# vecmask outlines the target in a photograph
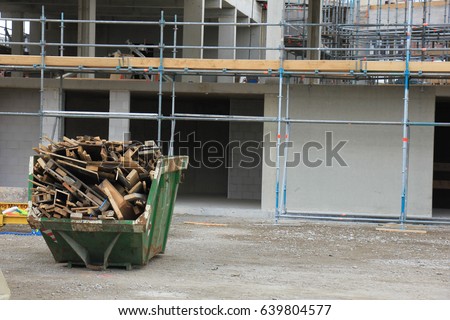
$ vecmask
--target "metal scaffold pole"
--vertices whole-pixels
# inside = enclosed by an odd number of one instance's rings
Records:
[[[176,120],[172,118],[171,123],[171,132],[169,146],[169,153],[168,151],[169,156],[173,156],[174,150],[173,151],[174,140],[175,130]],[[172,80],[172,101],[171,116],[175,116],[175,107],[176,97],[175,84],[176,76],[174,73]],[[174,43],[173,54],[173,58],[176,58],[177,54],[176,46],[177,44],[177,32],[178,28],[176,22],[177,24],[177,15],[175,15],[174,18],[175,25],[174,26]]]
[[[281,128],[282,108],[282,104],[283,96],[282,92],[283,88],[283,69],[284,68],[280,67],[279,72],[279,85],[278,106],[277,125],[276,148],[276,183],[275,192],[276,196],[275,203],[275,223],[279,223],[278,222],[280,215],[280,156],[281,134]]]
[[[288,161],[289,139],[290,129],[289,114],[290,92],[290,80],[289,75],[286,80],[286,102],[285,121],[286,119],[285,125],[284,148],[284,156],[283,177],[282,186],[281,209],[283,214],[286,214],[287,210],[287,175]]]
[[[60,71],[59,83],[59,87],[58,94],[59,92],[58,108],[60,111],[63,110],[63,99],[64,95],[63,91],[64,71]],[[64,31],[65,27],[64,22],[64,13],[61,13],[60,34],[60,40],[61,44],[59,50],[61,58],[62,57],[64,56]],[[58,136],[56,137],[57,128],[61,125],[62,121],[63,118],[59,117],[57,117],[54,122],[51,136],[50,138],[54,140],[61,139],[59,130],[58,131]]]
[[[410,50],[411,46],[412,26],[412,0],[408,0],[408,20],[406,36],[406,56],[405,60],[404,89],[404,103],[403,126],[403,131],[402,148],[403,152],[402,157],[402,184],[401,207],[400,223],[403,226],[406,220],[407,215],[408,185],[409,161],[410,134],[409,119],[409,90],[410,74],[409,65],[411,53]]]
[[[158,111],[153,113],[107,113],[108,119],[133,119],[150,120],[157,125],[157,143],[162,147],[164,121],[170,125],[170,140],[168,146],[168,155],[174,155],[176,121],[240,122],[271,123],[276,131],[276,150],[275,221],[295,213],[287,210],[288,150],[291,129],[302,124],[335,125],[394,126],[402,127],[402,174],[401,211],[399,219],[401,224],[408,222],[408,188],[410,141],[410,128],[414,126],[431,127],[450,127],[450,123],[426,122],[409,122],[409,102],[411,79],[450,79],[450,70],[442,63],[442,70],[430,61],[434,57],[448,55],[450,36],[448,29],[449,15],[449,0],[442,1],[444,23],[437,23],[441,17],[434,14],[435,6],[428,0],[423,3],[423,13],[422,26],[413,24],[414,4],[412,0],[408,0],[405,7],[394,0],[387,6],[380,0],[364,2],[364,7],[360,0],[342,1],[324,1],[324,21],[312,24],[306,21],[306,0],[297,0],[297,5],[302,7],[303,20],[296,24],[285,17],[278,23],[252,23],[251,26],[280,27],[281,39],[280,45],[256,46],[237,46],[204,45],[196,46],[177,44],[177,31],[180,26],[189,25],[250,27],[250,23],[183,22],[174,17],[174,21],[165,21],[167,14],[162,10],[158,21],[69,20],[62,13],[60,19],[50,19],[45,16],[44,6],[40,19],[27,19],[15,18],[14,21],[33,21],[41,25],[41,42],[20,42],[6,41],[8,45],[20,45],[33,46],[40,51],[40,55],[17,57],[5,54],[2,66],[3,70],[40,72],[40,100],[39,111],[29,112],[0,112],[0,116],[30,116],[39,117],[40,139],[47,133],[53,139],[57,132],[57,124],[68,118],[104,118],[106,113],[89,111],[77,112],[63,110],[63,80],[70,89],[72,80],[64,80],[68,73],[141,74],[159,76],[158,81],[141,90],[150,90],[158,95]],[[341,81],[353,80],[355,85],[362,79],[370,80],[380,77],[396,84],[398,79],[404,80],[404,95],[403,118],[395,121],[297,119],[290,118],[289,111],[289,101],[293,83],[300,77]],[[276,88],[268,94],[274,94],[278,88],[278,114],[270,116],[248,116],[176,113],[176,90],[187,92],[187,85],[175,84],[182,75],[238,76],[243,75],[272,79]],[[85,23],[152,26],[154,31],[160,31],[160,43],[141,47],[159,50],[159,57],[138,59],[130,58],[126,64],[111,62],[105,57],[101,61],[96,58],[67,57],[63,48],[87,47],[92,46],[100,48],[132,48],[132,44],[98,43],[71,43],[68,36],[64,41],[64,28],[74,23]],[[232,64],[227,60],[203,59],[200,64],[195,61],[177,59],[177,50],[194,48],[209,50],[246,50],[250,51],[273,50],[280,52],[279,61],[238,61]],[[321,26],[342,41],[336,44],[332,41],[315,47],[304,43],[307,26]],[[308,51],[315,51],[332,59],[345,57],[331,66],[324,60],[316,67],[314,62],[296,64],[288,60],[289,56],[301,57]],[[56,81],[44,78],[55,73],[59,75],[59,106],[50,106],[51,100],[45,101],[49,89],[44,89],[44,84],[51,88],[56,87]],[[61,27],[61,40],[54,43],[46,32],[46,24],[59,22]],[[297,29],[301,46],[285,41],[283,28]],[[165,26],[173,26],[173,44],[164,44],[164,30]],[[171,92],[171,111],[163,109],[163,94]],[[51,117],[56,118],[52,132],[46,121]],[[172,59],[164,57],[164,50],[173,50]],[[59,57],[48,55],[59,48]],[[421,57],[423,61],[420,65],[413,59]],[[343,6],[349,6],[349,13],[343,10]],[[435,24],[430,24],[431,14]],[[260,94],[264,94],[263,89],[258,88]],[[383,64],[379,69],[377,63]]]
[[[40,20],[41,24],[41,38],[40,42],[41,52],[41,57],[40,80],[40,95],[39,118],[39,130],[40,140],[42,144],[44,138],[43,135],[43,115],[45,99],[44,84],[45,59],[46,54],[45,47],[46,44],[45,39],[45,32],[46,20],[44,6],[42,6],[42,11]]]
[[[164,18],[164,11],[161,11],[161,18],[159,22],[160,26],[160,40],[159,47],[160,59],[160,63],[158,71],[159,76],[159,80],[158,103],[158,124],[157,143],[159,147],[163,147],[161,145],[162,118],[162,108],[163,86],[164,64],[164,27],[165,23]]]
[[[281,41],[279,51],[280,56],[279,57],[280,62],[279,71],[279,77],[278,100],[277,128],[276,147],[276,176],[275,197],[276,195],[275,204],[275,223],[278,223],[280,216],[280,156],[281,134],[282,113],[283,95],[283,91],[284,69],[283,67],[284,63],[284,56],[285,52],[284,47],[284,40],[283,35],[284,31],[285,21],[280,21],[281,37]]]
[[[64,27],[65,29],[64,20],[64,13],[61,13],[60,33],[60,40],[61,44],[60,49],[60,55],[61,57],[64,56],[64,45],[63,47],[64,41]]]

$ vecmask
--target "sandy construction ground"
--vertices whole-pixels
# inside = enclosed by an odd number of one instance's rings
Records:
[[[93,271],[78,267],[70,269],[64,264],[55,263],[42,237],[32,236],[0,235],[0,267],[9,285],[13,299],[356,299],[450,299],[450,226],[428,226],[422,228],[427,234],[386,232],[374,230],[379,225],[373,224],[297,221],[284,222],[280,225],[273,225],[271,221],[245,220],[233,218],[181,215],[175,215],[170,232],[166,253],[153,259],[144,267],[137,267],[130,271],[118,267],[102,271]],[[209,226],[190,224],[185,222],[205,222],[226,224],[226,226]],[[29,231],[25,228],[5,226],[1,231]]]

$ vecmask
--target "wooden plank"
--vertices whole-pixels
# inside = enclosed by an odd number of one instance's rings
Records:
[[[87,150],[84,150],[82,146],[78,146],[78,154],[81,160],[88,162],[88,161],[92,161],[91,156],[85,151]]]
[[[147,200],[147,196],[145,194],[135,193],[131,193],[133,194],[126,195],[124,196],[124,200],[133,202],[138,200],[145,201]]]
[[[222,227],[226,227],[229,225],[227,224],[213,223],[199,222],[195,222],[187,221],[183,223],[185,224],[196,225],[205,226]]]
[[[102,146],[100,153],[100,154],[102,161],[107,161],[108,159],[108,155],[107,150],[103,147]]]
[[[99,171],[100,170],[103,171],[107,171],[111,172],[118,168],[121,164],[121,162],[119,161],[106,161],[108,162],[100,161],[90,161],[86,163],[86,166],[92,167],[93,166],[97,167]]]
[[[78,159],[78,157],[77,157],[75,152],[76,148],[69,148],[65,150],[66,152],[66,156],[70,158]]]
[[[90,191],[88,191],[87,190],[86,195],[89,199],[91,199],[95,201],[95,203],[102,204],[104,201],[104,199],[100,198],[95,195]]]
[[[42,193],[38,194],[33,194],[32,197],[32,202],[35,203],[41,203],[52,202],[54,201],[52,195],[47,193]]]
[[[143,183],[141,181],[137,181],[139,182],[137,183],[130,189],[128,191],[129,194],[138,193],[142,191],[143,189]]]
[[[91,206],[89,207],[77,207],[70,209],[74,212],[82,211],[86,211],[86,212],[90,210],[95,210],[99,208],[96,206]]]
[[[69,217],[69,213],[65,210],[64,209],[59,207],[55,207],[54,211],[62,217]],[[55,215],[56,214],[52,215],[55,216]]]
[[[131,187],[130,182],[128,181],[120,168],[118,168],[116,174],[116,176],[115,180],[119,182],[123,186],[128,189],[132,188]]]
[[[62,159],[68,162],[71,162],[77,165],[82,167],[86,167],[87,163],[84,161],[64,156],[54,153],[42,150],[39,151],[42,153],[50,156],[53,158],[57,158]]]
[[[133,206],[127,201],[124,198],[119,192],[109,181],[105,179],[98,187],[108,196],[108,199],[117,215],[119,219],[132,220],[136,217],[133,210]]]
[[[350,60],[285,60],[283,67],[286,71],[326,71],[345,72],[366,70],[368,72],[400,73],[405,71],[405,62],[399,61],[372,61]],[[279,60],[246,60],[216,59],[203,59],[165,58],[164,63],[165,69],[215,70],[220,71],[225,69],[236,71],[255,71],[268,72],[268,70],[278,71],[279,67]],[[115,68],[119,65],[117,58],[91,57],[70,57],[46,56],[46,65],[54,67],[77,67],[81,66],[94,68],[98,67]],[[450,73],[450,62],[414,61],[410,63],[410,71],[415,72],[421,71],[424,73]],[[29,66],[40,65],[41,61],[41,56],[11,55],[0,55],[0,65],[8,65]],[[142,58],[134,57],[128,58],[124,67],[145,68],[158,68],[160,63],[159,58]],[[68,139],[68,143],[74,143],[75,140]]]
[[[63,141],[74,147],[77,146],[78,146],[78,142],[76,140],[72,139],[69,138],[64,136],[63,139]]]
[[[383,228],[379,227],[375,229],[378,231],[391,232],[410,233],[425,234],[428,232],[424,230],[412,229],[392,228]]]
[[[82,167],[64,160],[57,160],[58,163],[62,165],[68,167],[65,169],[69,170],[73,170],[83,175],[95,180],[97,183],[99,180],[99,174],[96,172]]]
[[[64,171],[68,175],[64,177],[59,176],[56,172],[49,169],[46,170],[50,173],[57,179],[65,186],[64,183],[70,186],[70,188],[65,187],[71,192],[75,192],[74,196],[80,197],[80,196],[84,199],[88,200],[95,205],[100,205],[103,203],[97,203],[94,199],[90,199],[86,194],[86,192],[90,191],[94,194],[101,198],[101,196],[99,195],[87,185],[60,165],[53,160],[49,160],[46,166],[55,165],[60,169]]]
[[[83,214],[80,212],[72,212],[70,215],[70,219],[80,220],[83,219]]]
[[[138,174],[137,170],[133,169],[127,176],[126,178],[128,181],[131,187],[134,187],[139,181],[139,172]]]
[[[115,212],[112,210],[109,210],[101,213],[103,214],[98,218],[105,220],[115,220],[115,216],[114,218]]]
[[[39,158],[38,157],[37,162],[41,167],[42,169],[46,169],[47,165],[45,161],[41,158]]]

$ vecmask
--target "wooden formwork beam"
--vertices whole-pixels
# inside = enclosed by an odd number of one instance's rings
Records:
[[[352,60],[288,60],[283,62],[283,69],[288,72],[341,72],[345,73],[365,71],[369,73],[373,72],[390,74],[404,72],[405,68],[405,62],[399,61],[374,61]],[[227,70],[235,72],[255,71],[264,73],[272,71],[277,72],[281,66],[279,60],[238,60],[216,59],[205,59],[165,58],[163,61],[165,70],[199,70],[220,71]],[[122,68],[155,69],[159,68],[160,58],[150,58],[128,57],[121,58],[107,57],[70,57],[48,56],[44,59],[46,67],[67,68]],[[0,55],[0,70],[2,65],[7,66],[39,67],[41,64],[41,56],[11,55]],[[416,72],[446,74],[450,74],[450,62],[410,62],[410,72]]]

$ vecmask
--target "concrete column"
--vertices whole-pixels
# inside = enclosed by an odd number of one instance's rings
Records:
[[[237,27],[237,46],[240,47],[261,47],[261,34],[262,28],[259,26],[254,26],[250,27]],[[256,60],[263,59],[264,50],[237,50],[236,55],[236,59],[254,59]],[[245,79],[241,78],[240,81],[253,82],[258,81],[258,77],[249,75],[245,75]]]
[[[205,16],[205,0],[184,0],[184,22],[204,22]],[[204,46],[204,25],[187,25],[183,27],[183,45],[192,46]],[[193,49],[183,49],[183,58],[203,58],[203,49],[199,48]],[[201,82],[201,76],[183,76],[183,81],[188,82]]]
[[[322,6],[323,0],[319,0],[317,1],[309,1],[308,14],[308,23],[317,23],[317,24],[322,22]],[[321,48],[321,26],[308,26],[308,36],[307,43],[309,48]],[[320,60],[320,52],[316,50],[307,52],[307,59],[312,60]]]
[[[24,28],[23,21],[12,21],[12,42],[23,42],[24,40],[23,33],[24,35]],[[11,54],[16,55],[23,55],[24,50],[24,46],[22,45],[11,45]],[[21,77],[23,76],[23,72],[13,72],[11,73],[12,77]],[[16,18],[20,18],[24,15],[20,13],[14,13],[12,17]]]
[[[220,25],[218,32],[218,45],[225,47],[232,47],[236,46],[236,35],[237,29],[235,25]],[[218,21],[220,23],[236,23],[237,17],[237,11],[234,7],[234,9],[221,9]],[[236,59],[236,50],[222,49],[218,48],[218,59]],[[221,76],[216,80],[221,83],[234,83],[234,77],[228,76]]]
[[[33,21],[34,22],[30,22],[30,42],[35,43],[39,43],[41,39],[41,24],[42,23]],[[29,54],[32,55],[40,55],[41,51],[41,49],[39,45],[29,45]]]
[[[58,141],[62,139],[63,133],[63,121],[61,118],[51,117],[44,117],[43,120],[42,133],[42,137],[46,136],[50,138]],[[48,88],[44,90],[44,98],[43,111],[62,111],[62,97],[58,88]]]
[[[78,43],[96,44],[96,25],[93,23],[79,23],[78,26]],[[78,0],[78,19],[83,20],[96,20],[96,0]],[[78,47],[78,56],[95,57],[95,47]]]
[[[261,26],[253,26],[251,27],[241,27],[237,28],[237,38],[236,42],[238,47],[248,46],[255,47],[261,47]],[[262,59],[261,50],[237,50],[236,55],[236,59]]]
[[[15,42],[23,42],[24,40],[23,33],[24,35],[24,30],[23,21],[13,21],[12,24],[12,41]],[[11,53],[14,55],[22,55],[23,53],[23,45],[11,45]],[[18,18],[22,16],[23,15],[16,15],[14,16]]]
[[[237,27],[236,40],[237,46],[241,47],[246,46],[250,46],[251,32],[251,28],[249,27],[239,27],[238,29]],[[236,58],[239,59],[249,59],[250,57],[250,50],[237,50],[236,53]]]
[[[283,20],[284,12],[284,1],[276,0],[268,0],[267,19],[267,23],[279,23]],[[266,27],[266,47],[271,48],[279,47],[283,40],[283,28],[278,26]],[[280,51],[268,50],[266,52],[266,60],[275,60],[280,58]]]
[[[122,90],[110,90],[110,112],[121,112],[130,113],[130,91]],[[118,141],[122,141],[129,138],[130,126],[130,119],[109,119],[109,140]]]
[[[264,124],[260,123],[255,123],[231,122],[229,125],[229,135],[230,147],[227,154],[229,160],[228,177],[228,186],[227,197],[230,199],[246,199],[261,200],[262,166],[262,149],[258,144],[262,138]],[[257,116],[263,114],[264,101],[260,100],[236,99],[230,99],[230,113],[234,115],[249,116]],[[250,149],[252,152],[251,158],[246,156]],[[241,148],[235,147],[240,144]]]

